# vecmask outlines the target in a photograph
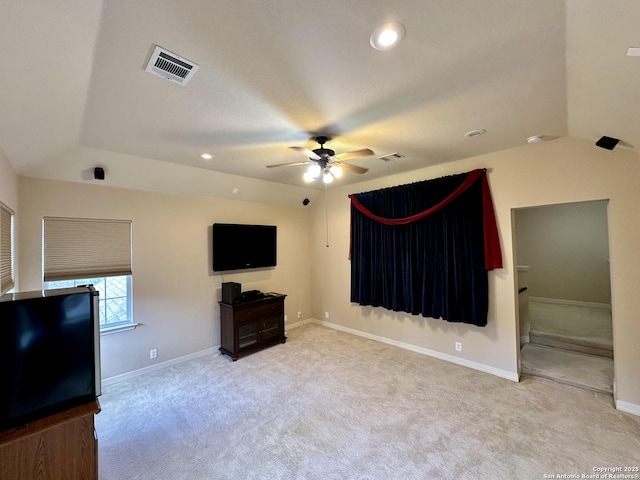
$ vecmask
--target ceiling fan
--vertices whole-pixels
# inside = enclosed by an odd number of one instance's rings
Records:
[[[330,183],[335,179],[342,175],[343,170],[355,173],[362,174],[366,173],[368,169],[360,166],[344,163],[344,161],[356,158],[367,156],[374,155],[373,151],[369,149],[364,149],[338,154],[336,155],[334,150],[323,147],[329,139],[325,136],[319,136],[314,139],[320,144],[320,148],[312,150],[302,147],[289,147],[308,157],[310,161],[302,162],[295,162],[272,165],[268,165],[267,168],[271,168],[285,166],[306,165],[310,166],[304,176],[305,180],[309,182],[316,180],[321,176],[324,183]]]

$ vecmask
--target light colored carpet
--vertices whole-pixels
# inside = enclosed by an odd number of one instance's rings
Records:
[[[593,467],[638,465],[640,457],[640,418],[614,410],[611,397],[529,376],[518,383],[324,327],[309,325],[288,331],[288,342],[233,362],[219,355],[206,356],[105,388],[101,398],[102,412],[96,417],[101,480],[298,479],[541,479],[544,474],[593,474]]]
[[[530,343],[523,346],[521,350],[521,369],[525,373],[550,379],[570,385],[588,389],[596,392],[613,395],[613,383],[614,367],[613,360],[605,357],[586,354]]]

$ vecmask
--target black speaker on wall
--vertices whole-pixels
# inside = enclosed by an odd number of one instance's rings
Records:
[[[608,150],[613,150],[618,143],[619,143],[619,139],[614,138],[606,136],[602,136],[596,143],[597,144],[595,145]]]
[[[95,167],[94,170],[94,179],[97,180],[104,180],[105,178],[105,172],[103,168],[101,167]]]
[[[229,304],[235,304],[240,302],[242,297],[241,290],[241,284],[234,282],[226,282],[222,284],[222,302]]]

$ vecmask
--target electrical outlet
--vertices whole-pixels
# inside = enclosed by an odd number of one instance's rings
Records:
[[[329,313],[327,310],[325,313],[325,319],[329,319],[330,317]]]
[[[154,348],[150,350],[150,359],[156,359],[158,355],[158,350]]]
[[[455,350],[459,352],[463,351],[462,350],[462,343],[460,342],[455,342]]]
[[[300,318],[302,318],[302,312],[300,311],[298,311],[297,317]]]

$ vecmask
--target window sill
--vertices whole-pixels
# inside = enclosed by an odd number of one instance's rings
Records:
[[[109,328],[105,328],[100,330],[100,336],[105,335],[127,331],[136,329],[140,324],[138,323],[132,323],[134,324],[123,325]]]

